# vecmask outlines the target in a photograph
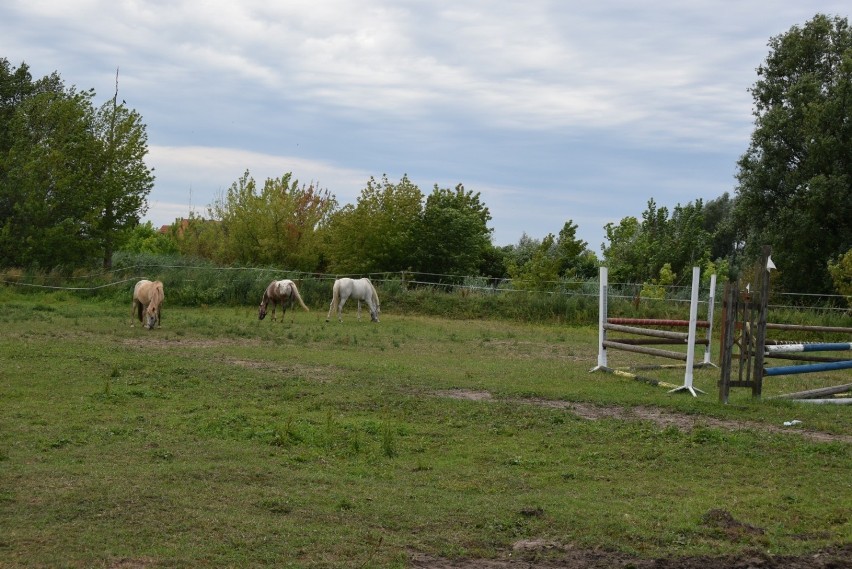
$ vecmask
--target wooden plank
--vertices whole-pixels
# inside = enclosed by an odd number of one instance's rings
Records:
[[[819,398],[827,396],[846,392],[852,390],[852,383],[829,387],[819,388],[793,393],[781,395],[774,397],[780,399],[800,399]]]
[[[627,326],[607,323],[608,324],[604,324],[604,329],[618,332],[649,336],[654,337],[673,339],[677,339],[686,341],[688,338],[688,333],[652,329]]]
[[[676,352],[641,346],[634,346],[613,341],[606,340],[601,344],[606,348],[619,349],[621,350],[650,355],[685,361],[687,360],[687,354],[685,353]]]

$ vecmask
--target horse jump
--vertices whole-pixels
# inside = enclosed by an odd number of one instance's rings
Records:
[[[758,266],[759,281],[756,292],[740,291],[738,282],[730,283],[725,291],[723,320],[724,324],[721,341],[722,361],[720,368],[719,397],[721,402],[727,403],[730,387],[751,387],[753,397],[761,397],[764,377],[824,372],[847,369],[852,369],[852,357],[832,357],[819,352],[852,351],[852,342],[807,342],[767,339],[767,330],[795,331],[806,333],[852,334],[852,328],[771,323],[767,322],[770,270],[769,258],[771,250],[767,245]],[[779,396],[788,399],[812,400],[816,397],[850,391],[851,384]],[[782,359],[803,362],[795,365],[767,366],[766,359]],[[732,379],[733,346],[739,347],[738,362],[738,376]],[[836,402],[830,399],[819,402]]]
[[[292,280],[281,280],[273,281],[268,285],[263,294],[259,309],[258,320],[263,320],[266,316],[269,303],[272,303],[272,313],[271,320],[275,321],[276,307],[280,304],[282,312],[281,319],[282,323],[285,315],[287,307],[292,307],[296,300],[305,311],[309,311],[309,308],[305,305],[295,284]]]
[[[161,309],[164,298],[163,283],[160,281],[151,281],[142,279],[134,287],[133,299],[131,309],[131,328],[135,317],[142,323],[144,327],[150,330],[160,325],[161,317]]]
[[[337,310],[338,320],[342,323],[342,309],[348,299],[351,298],[358,301],[357,316],[360,321],[360,301],[364,301],[367,305],[370,312],[371,321],[375,322],[379,322],[380,303],[376,290],[369,278],[354,279],[348,278],[342,278],[336,280],[333,286],[333,293],[329,311],[327,317],[326,322],[330,321],[333,312]]]
[[[716,274],[711,275],[707,320],[698,321],[697,316],[700,268],[693,267],[693,273],[689,320],[607,318],[608,272],[607,267],[600,267],[599,335],[599,344],[598,365],[590,371],[600,370],[614,373],[613,369],[608,367],[607,349],[614,349],[685,361],[685,369],[684,385],[670,391],[687,390],[695,397],[698,389],[693,387],[693,374],[695,349],[696,345],[704,345],[704,362],[698,366],[712,365],[710,361],[710,348],[715,297]],[[687,345],[686,353],[648,347],[654,344]],[[607,331],[647,336],[654,339],[607,338]],[[688,333],[638,327],[639,326],[688,327]],[[696,331],[699,327],[707,329],[706,339],[696,339]]]

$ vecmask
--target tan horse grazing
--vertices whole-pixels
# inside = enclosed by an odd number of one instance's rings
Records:
[[[133,300],[131,311],[131,326],[133,326],[133,319],[137,317],[144,327],[150,330],[160,325],[162,304],[164,300],[163,283],[159,281],[140,280],[134,287]]]
[[[272,303],[272,315],[271,319],[275,320],[276,305],[280,304],[282,311],[282,321],[287,308],[293,305],[295,299],[306,312],[310,310],[304,303],[294,282],[291,280],[284,280],[272,281],[267,287],[262,297],[259,310],[259,319],[263,320],[267,313],[267,308],[270,302]]]

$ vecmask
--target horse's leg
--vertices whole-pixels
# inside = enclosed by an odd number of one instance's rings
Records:
[[[345,296],[340,298],[338,305],[338,318],[341,323],[342,321],[342,311],[345,304],[349,297]]]
[[[130,326],[133,327],[135,325],[134,321],[136,317],[137,307],[138,301],[134,298],[132,302],[131,309],[131,321]],[[141,320],[141,315],[139,316],[140,320]]]
[[[360,321],[361,317],[361,302],[359,299],[357,302],[357,320]]]
[[[333,312],[339,300],[339,293],[338,284],[336,281],[333,287],[332,299],[330,305],[329,311],[325,322],[329,322]]]

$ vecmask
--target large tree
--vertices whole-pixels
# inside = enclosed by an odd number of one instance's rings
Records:
[[[757,71],[758,78],[751,90],[754,101],[755,126],[749,148],[739,161],[738,182],[735,215],[741,238],[746,244],[746,253],[756,257],[762,245],[771,245],[783,288],[800,292],[827,292],[832,289],[827,262],[849,250],[852,245],[852,86],[852,33],[846,19],[818,14],[810,21],[769,40],[770,53]]]
[[[51,268],[58,266],[82,266],[98,254],[96,244],[91,238],[90,197],[94,192],[91,165],[97,153],[97,143],[90,129],[91,121],[90,93],[67,93],[45,92],[28,97],[20,103],[8,127],[12,143],[3,160],[0,182],[3,197],[2,218],[0,222],[0,250],[5,264]]]
[[[302,185],[288,172],[278,179],[268,178],[260,190],[248,171],[230,187],[226,193],[211,205],[210,212],[221,238],[216,260],[223,263],[273,264],[296,270],[314,271],[320,268],[320,250],[317,234],[329,220],[337,205],[336,198],[327,191],[311,185]]]
[[[138,225],[140,216],[147,211],[147,196],[153,187],[154,175],[144,161],[147,150],[147,138],[146,127],[139,113],[127,107],[124,102],[118,103],[117,87],[113,99],[102,106],[96,113],[94,119],[94,134],[100,145],[97,155],[100,166],[95,172],[96,179],[90,212],[90,222],[92,234],[103,254],[103,268],[111,268],[112,255],[116,247],[128,239],[132,229]]]
[[[416,255],[414,266],[419,272],[428,273],[427,280],[446,280],[447,275],[459,276],[479,274],[491,244],[491,230],[487,225],[491,218],[489,210],[480,199],[480,194],[465,190],[460,183],[452,190],[435,186],[433,192],[428,196],[416,233]]]
[[[371,177],[354,205],[348,204],[333,216],[326,235],[326,253],[330,270],[340,273],[363,273],[407,270],[412,268],[416,246],[416,237],[423,206],[423,192],[404,175],[395,185],[384,174],[380,181]]]
[[[34,82],[25,63],[14,69],[6,59],[0,59],[0,264],[48,268],[89,265],[99,258],[109,267],[113,250],[129,237],[129,230],[137,225],[146,205],[145,199],[153,184],[153,176],[143,160],[147,151],[145,128],[138,114],[113,100],[96,112],[93,106],[94,91],[66,88],[57,72]]]

